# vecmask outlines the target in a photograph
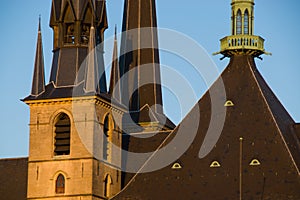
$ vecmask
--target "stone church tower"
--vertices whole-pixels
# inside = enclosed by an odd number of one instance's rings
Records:
[[[120,122],[125,108],[116,102],[112,105],[110,97],[107,93],[103,56],[103,50],[100,44],[103,40],[104,32],[107,27],[106,9],[105,0],[53,0],[50,25],[54,32],[53,59],[49,84],[45,85],[41,31],[39,23],[39,27],[36,56],[31,94],[23,100],[30,108],[30,145],[28,165],[28,182],[27,199],[74,199],[79,200],[106,199],[120,191],[121,184],[120,159],[120,153],[112,151],[112,144],[121,147],[121,127]]]

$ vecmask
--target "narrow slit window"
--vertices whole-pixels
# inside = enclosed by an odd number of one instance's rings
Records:
[[[242,34],[242,14],[240,10],[238,10],[237,14],[237,18],[236,22],[237,32],[236,30],[237,34],[238,35]]]
[[[108,175],[105,177],[104,184],[104,196],[106,197],[110,197],[111,193],[111,191],[112,179],[110,175]]]
[[[109,145],[109,116],[106,116],[104,121],[103,134],[104,132],[103,137],[103,150],[102,148],[103,154],[103,160],[107,160],[108,159]]]
[[[244,16],[244,33],[245,35],[249,35],[249,15],[248,10],[246,10]]]

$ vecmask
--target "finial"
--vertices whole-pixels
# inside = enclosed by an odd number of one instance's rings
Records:
[[[41,13],[39,16],[39,21],[38,30],[40,33],[41,29]]]
[[[117,24],[115,24],[115,40],[117,40]]]

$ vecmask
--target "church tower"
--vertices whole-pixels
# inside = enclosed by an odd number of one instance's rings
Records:
[[[31,94],[23,100],[30,108],[30,145],[28,167],[28,180],[27,199],[50,199],[83,200],[106,199],[120,191],[120,163],[121,157],[118,151],[113,150],[112,146],[121,147],[121,124],[117,121],[121,121],[124,110],[119,104],[113,105],[107,93],[103,57],[103,48],[100,44],[104,39],[104,32],[107,28],[106,9],[105,0],[52,0],[52,7],[50,25],[54,33],[53,60],[49,83],[45,85],[41,27],[39,23],[37,47]]]

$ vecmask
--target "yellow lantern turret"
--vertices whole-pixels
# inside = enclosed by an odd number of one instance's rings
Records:
[[[258,57],[263,54],[271,54],[266,52],[265,53],[264,44],[264,39],[259,36],[253,35],[254,29],[254,4],[255,6],[254,0],[232,0],[231,7],[232,5],[232,14],[231,18],[232,30],[231,36],[224,37],[221,41],[221,51],[215,54],[222,54],[226,57],[230,57],[234,55],[253,55],[254,57]]]

